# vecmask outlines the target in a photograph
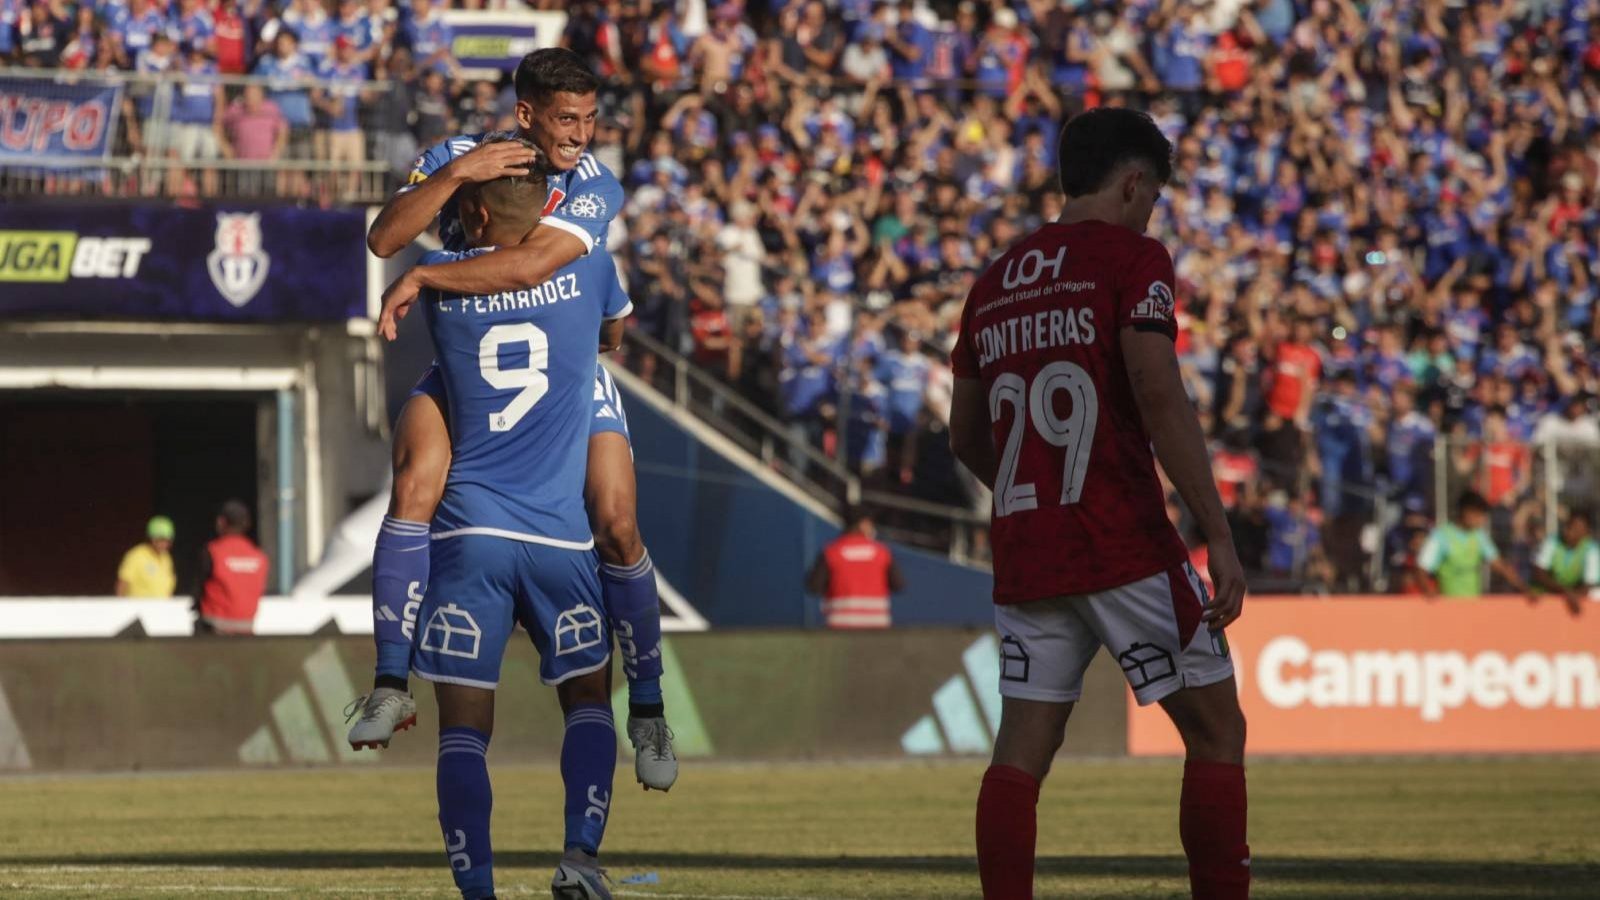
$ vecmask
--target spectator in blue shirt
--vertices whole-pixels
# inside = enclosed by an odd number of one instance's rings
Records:
[[[17,31],[26,10],[21,0],[0,0],[0,59],[9,58],[18,47],[17,39],[18,35]]]
[[[1277,576],[1286,576],[1299,573],[1320,544],[1320,529],[1308,516],[1304,500],[1295,495],[1285,501],[1279,491],[1270,497],[1265,515],[1268,527],[1267,569]]]
[[[1437,208],[1424,219],[1423,226],[1427,250],[1423,276],[1430,284],[1442,278],[1455,262],[1465,256],[1469,247],[1467,237],[1469,229],[1464,217],[1459,211],[1458,198],[1454,191],[1441,191]]]
[[[333,31],[336,43],[339,38],[343,38],[351,44],[354,50],[354,57],[357,61],[370,66],[379,49],[379,42],[383,36],[381,30],[375,33],[374,24],[360,0],[340,0],[338,7],[338,16],[333,20]]]
[[[845,439],[847,455],[850,465],[864,477],[873,478],[883,470],[888,460],[885,414],[887,403],[887,390],[875,375],[872,358],[864,355],[856,360],[852,375],[849,417]]]
[[[1321,470],[1320,499],[1322,509],[1329,518],[1338,517],[1347,499],[1345,492],[1346,487],[1371,483],[1369,430],[1372,415],[1356,392],[1356,379],[1353,371],[1343,370],[1333,377],[1331,393],[1324,396],[1313,411],[1313,424]]]
[[[1509,322],[1502,322],[1495,330],[1495,346],[1483,350],[1479,358],[1478,370],[1481,375],[1497,375],[1514,380],[1520,378],[1527,372],[1539,366],[1539,360],[1532,350],[1522,343],[1513,324]]]
[[[215,24],[211,10],[197,0],[180,0],[179,8],[173,13],[170,29],[180,43],[198,49],[207,54],[214,54],[212,43],[215,32]]]
[[[403,29],[405,40],[410,47],[419,70],[433,69],[448,77],[454,76],[459,70],[459,66],[452,54],[453,32],[440,11],[431,0],[413,0],[410,17],[405,21]]]
[[[160,0],[142,0],[137,12],[128,16],[122,21],[120,35],[124,50],[129,60],[133,61],[137,71],[140,57],[151,47],[155,36],[161,33],[173,38],[171,23]]]
[[[289,139],[286,158],[303,160],[312,158],[313,110],[308,87],[295,85],[296,81],[315,78],[315,70],[309,61],[299,50],[299,42],[293,30],[283,29],[276,34],[272,53],[258,61],[255,74],[270,78],[268,98],[277,106],[289,128]],[[287,174],[280,181],[280,190],[292,190],[297,195],[304,186],[303,179],[291,179]]]
[[[1403,500],[1426,497],[1432,487],[1432,454],[1438,431],[1434,420],[1427,414],[1417,408],[1415,390],[1408,383],[1393,392],[1393,412],[1386,443],[1388,475],[1393,493]]]
[[[184,43],[181,47],[180,57],[173,67],[185,76],[175,85],[171,114],[174,140],[169,149],[168,156],[186,161],[218,159],[222,154],[222,118],[224,99],[222,85],[215,79],[220,70],[209,52],[202,46]],[[201,188],[206,196],[214,196],[217,190],[217,170],[203,169]],[[184,173],[182,168],[175,167],[169,171],[174,183],[181,183]],[[169,192],[176,194],[182,193],[169,187]]]
[[[358,105],[362,94],[361,85],[368,77],[367,65],[360,59],[354,42],[343,34],[334,39],[334,57],[324,63],[319,74],[321,78],[335,83],[332,87],[318,89],[313,96],[327,123],[328,160],[347,165],[342,195],[354,197],[359,187],[359,168],[366,158],[364,140],[358,120]]]
[[[299,50],[306,58],[314,72],[332,53],[332,45],[335,32],[333,21],[319,0],[291,0],[291,5],[281,15],[281,27],[294,33],[299,42]]]
[[[885,42],[891,52],[891,68],[896,83],[910,87],[920,87],[934,44],[933,36],[926,27],[916,20],[914,0],[900,0],[898,7],[898,21],[885,37]]]
[[[1198,119],[1206,80],[1205,62],[1213,39],[1204,20],[1204,11],[1197,5],[1191,5],[1184,11],[1179,13],[1157,44],[1156,69],[1164,87],[1176,93],[1180,101],[1180,108],[1186,121],[1192,123]]]

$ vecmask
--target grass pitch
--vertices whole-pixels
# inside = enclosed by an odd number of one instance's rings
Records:
[[[425,769],[312,770],[209,774],[14,778],[0,781],[0,894],[28,896],[165,897],[173,896],[452,897],[435,818],[432,773]],[[1600,897],[1600,761],[1589,759],[1316,763],[1256,762],[1250,768],[1254,896],[1283,898]],[[978,896],[970,823],[982,765],[971,763],[751,766],[688,763],[671,796],[636,791],[623,762],[604,856],[620,897],[717,898],[965,898]],[[1184,897],[1188,893],[1175,824],[1180,768],[1176,762],[1069,762],[1058,765],[1040,800],[1039,897]],[[561,789],[553,767],[495,767],[496,870],[501,896],[545,896],[560,837]],[[655,884],[621,883],[642,872],[658,876]]]

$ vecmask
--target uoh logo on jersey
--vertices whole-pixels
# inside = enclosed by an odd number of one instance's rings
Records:
[[[1008,290],[1035,282],[1048,270],[1051,278],[1059,278],[1066,250],[1066,246],[1061,246],[1052,259],[1037,249],[1031,249],[1019,257],[1008,258],[1003,271],[1002,285],[1004,289]]]
[[[269,271],[270,259],[262,248],[263,239],[259,213],[218,213],[215,235],[215,248],[207,257],[207,267],[213,283],[220,294],[233,306],[241,308],[252,300],[262,287]]]

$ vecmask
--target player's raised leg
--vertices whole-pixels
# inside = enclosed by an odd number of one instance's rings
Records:
[[[1238,700],[1235,680],[1231,677],[1222,682],[1179,691],[1159,701],[1185,742],[1186,756],[1180,804],[1179,833],[1188,860],[1192,894],[1198,900],[1241,900],[1248,897],[1250,881],[1250,852],[1247,842],[1247,797],[1243,763],[1246,725]]]
[[[557,689],[566,721],[560,764],[565,790],[564,818],[565,822],[564,853],[552,880],[552,894],[558,900],[610,900],[611,895],[600,872],[598,855],[609,815],[616,757],[616,733],[610,704],[608,670],[600,670],[561,683]]]
[[[359,718],[347,736],[352,748],[387,747],[394,733],[414,725],[417,711],[408,690],[412,639],[418,609],[429,581],[429,525],[443,492],[451,458],[441,379],[434,368],[416,386],[397,423],[393,446],[393,484],[390,507],[377,539],[373,564],[373,598],[376,669],[373,691],[359,702]]]
[[[646,789],[669,790],[677,778],[678,766],[665,716],[660,681],[662,674],[660,607],[654,569],[640,536],[637,524],[637,487],[625,416],[615,384],[603,367],[597,372],[595,414],[591,424],[585,498],[601,563],[601,582],[607,614],[617,639],[629,692],[628,738],[635,749],[635,777]]]

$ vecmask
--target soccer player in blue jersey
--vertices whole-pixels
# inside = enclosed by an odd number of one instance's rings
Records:
[[[551,885],[556,900],[610,898],[598,868],[598,854],[611,800],[616,741],[608,690],[611,637],[604,615],[599,568],[581,487],[587,463],[598,333],[603,319],[626,316],[629,305],[608,252],[600,251],[572,261],[543,282],[517,290],[475,296],[429,290],[422,307],[437,350],[439,376],[447,393],[452,456],[443,496],[432,520],[432,573],[417,619],[412,665],[418,676],[434,683],[440,727],[437,785],[440,821],[452,875],[465,900],[494,896],[490,831],[491,791],[486,762],[501,660],[515,623],[524,626],[540,653],[540,679],[556,688],[567,721],[560,766],[565,787],[565,852]],[[534,228],[546,193],[545,178],[536,174],[505,177],[467,189],[459,201],[463,237],[473,250],[428,252],[425,264],[472,258],[497,245],[516,245]]]
[[[393,256],[437,219],[445,250],[462,250],[464,238],[452,199],[462,187],[539,167],[549,182],[541,224],[522,243],[468,258],[414,268],[386,290],[380,328],[389,336],[423,287],[469,294],[489,294],[544,282],[558,269],[604,246],[607,227],[623,205],[622,189],[615,176],[585,151],[594,131],[598,82],[580,56],[556,47],[525,56],[515,75],[520,132],[537,150],[510,140],[481,144],[482,135],[457,135],[423,153],[406,186],[382,209],[369,232],[369,248],[380,257]],[[602,565],[601,582],[613,629],[620,637],[630,703],[628,734],[636,752],[635,774],[643,786],[666,791],[676,779],[677,767],[661,695],[660,614],[653,567],[637,530],[635,473],[620,399],[605,370],[597,367],[595,408],[588,457],[586,501]],[[377,677],[349,739],[352,746],[386,746],[393,732],[415,722],[415,706],[407,691],[408,631],[429,576],[425,528],[438,504],[450,457],[445,393],[436,375],[425,375],[396,426],[392,502],[374,557],[375,634],[378,652]],[[612,329],[608,350],[620,340],[620,329]]]

